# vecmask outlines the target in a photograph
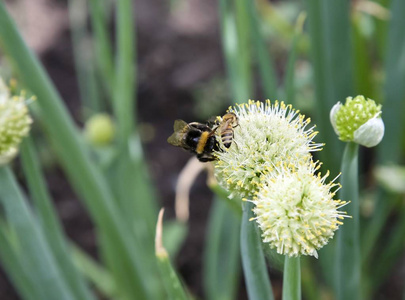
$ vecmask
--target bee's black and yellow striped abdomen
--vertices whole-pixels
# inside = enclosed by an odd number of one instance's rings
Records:
[[[222,131],[221,137],[223,144],[226,148],[229,148],[231,145],[233,140],[233,136],[234,136],[232,128],[228,128],[228,129],[223,132]]]

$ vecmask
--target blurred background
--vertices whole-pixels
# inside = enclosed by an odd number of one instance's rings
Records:
[[[173,132],[173,122],[177,119],[204,122],[213,116],[222,115],[230,104],[249,100],[243,95],[236,98],[229,81],[229,65],[224,54],[223,20],[220,16],[220,3],[215,0],[136,0],[133,13],[136,25],[137,97],[136,110],[138,127],[148,168],[159,205],[166,208],[165,219],[175,219],[174,206],[176,180],[180,172],[190,158],[190,154],[168,144],[165,139]],[[80,98],[87,94],[81,85],[86,79],[80,76],[78,69],[91,53],[91,23],[87,9],[81,9],[81,1],[71,1],[70,13],[67,0],[7,0],[6,5],[28,45],[40,58],[77,124],[81,127],[95,112],[94,107]],[[320,121],[316,99],[320,95],[313,77],[320,79],[310,58],[317,54],[311,51],[311,39],[307,22],[301,13],[306,10],[305,1],[275,1],[258,0],[256,2],[266,49],[273,61],[274,73],[278,83],[273,97],[259,78],[262,74],[255,53],[251,52],[253,68],[248,72],[251,77],[248,98],[259,100],[278,98],[292,104],[303,113],[313,118],[320,131],[330,132],[331,128]],[[359,1],[350,1],[350,30],[353,41],[350,49],[356,62],[351,68],[352,94],[342,92],[343,98],[334,98],[344,102],[344,97],[362,94],[381,103],[384,97],[385,63],[384,59],[387,47],[390,1]],[[206,185],[206,174],[199,176],[191,190],[188,232],[174,263],[191,292],[199,298],[205,298],[203,290],[203,253],[213,194]],[[92,222],[58,164],[52,149],[45,144],[38,146],[48,185],[67,236],[95,258],[99,258],[97,243]],[[402,239],[399,250],[393,255],[390,270],[369,299],[402,299],[405,282],[405,256]],[[361,183],[363,187],[361,213],[366,220],[373,215],[376,201],[372,195],[378,178],[373,170],[377,157],[375,149],[361,149],[360,167],[362,176]],[[387,216],[387,223],[382,232],[390,233],[396,226],[404,205],[403,193],[400,199]],[[0,300],[19,299],[6,274],[0,271]],[[282,273],[270,267],[270,274],[276,298],[280,296]],[[108,27],[112,41],[115,27],[113,10],[107,10]],[[243,279],[241,279],[236,299],[247,299]],[[2,73],[9,75],[11,68],[1,55]],[[321,134],[315,141],[323,143],[325,134]],[[339,171],[332,167],[331,172],[334,178]],[[334,299],[326,291],[323,299]],[[287,83],[293,83],[293,89],[284,88]],[[399,160],[404,161],[402,144]],[[345,52],[346,45],[334,50]],[[257,47],[254,41],[248,42],[251,48]],[[400,130],[399,145],[404,134]],[[98,96],[104,98],[102,89]],[[103,111],[109,111],[108,105]]]

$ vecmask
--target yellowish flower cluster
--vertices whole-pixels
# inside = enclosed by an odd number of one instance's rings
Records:
[[[19,146],[23,138],[28,135],[32,121],[27,108],[24,94],[17,96],[11,96],[8,88],[0,77],[0,165],[8,164],[17,154]]]
[[[325,183],[327,175],[322,177],[317,172],[320,164],[313,163],[311,152],[321,150],[323,145],[312,141],[317,133],[309,124],[310,120],[288,105],[277,101],[273,104],[268,100],[264,103],[253,101],[230,108],[229,112],[234,113],[238,120],[238,125],[233,130],[233,142],[229,149],[216,152],[215,174],[219,184],[229,191],[232,197],[239,197],[254,203],[255,220],[261,230],[263,241],[273,248],[277,249],[278,253],[290,256],[309,255],[317,257],[317,250],[324,246],[334,234],[345,216],[345,212],[337,210],[347,203],[339,200],[332,200],[339,185],[333,182]],[[217,140],[222,140],[218,133]]]

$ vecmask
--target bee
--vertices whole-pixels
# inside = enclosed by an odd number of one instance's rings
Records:
[[[234,113],[230,112],[222,116],[222,120],[218,127],[213,130],[219,130],[219,134],[220,134],[223,145],[227,148],[230,148],[231,145],[233,140],[234,135],[234,131],[233,129],[239,125],[238,119],[236,115]]]
[[[174,124],[174,133],[167,139],[168,143],[175,146],[180,147],[196,155],[200,162],[206,162],[216,160],[216,157],[213,153],[214,150],[219,152],[219,145],[214,134],[216,133],[208,126],[204,124],[196,122],[188,123],[182,120],[176,120]]]

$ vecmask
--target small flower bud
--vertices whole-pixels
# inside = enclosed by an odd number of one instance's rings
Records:
[[[337,210],[348,203],[340,200],[332,200],[340,185],[332,182],[325,184],[328,174],[324,176],[313,174],[319,167],[315,162],[310,164],[304,163],[295,171],[288,168],[279,168],[278,170],[265,176],[264,184],[254,200],[248,200],[255,204],[254,212],[256,216],[255,219],[261,229],[263,242],[267,243],[280,254],[291,256],[310,255],[317,258],[317,250],[323,247],[334,236],[334,232],[342,224],[341,220],[347,216],[345,212]],[[330,190],[337,187],[334,191]]]
[[[340,102],[333,106],[330,113],[330,119],[333,127],[340,140],[347,142],[352,141],[367,147],[374,147],[382,140],[384,133],[384,124],[381,118],[381,105],[377,105],[374,100],[368,99],[366,100],[364,96],[358,96],[354,98],[350,97],[346,98],[346,102],[343,106]]]
[[[92,145],[97,146],[104,146],[109,144],[113,140],[115,132],[115,127],[113,122],[110,116],[106,114],[96,114],[87,121],[85,125],[85,135],[87,139]]]
[[[18,153],[18,147],[22,140],[22,138],[28,135],[32,121],[26,105],[26,100],[23,93],[19,96],[11,96],[9,90],[0,77],[0,165],[4,165],[10,162]]]

